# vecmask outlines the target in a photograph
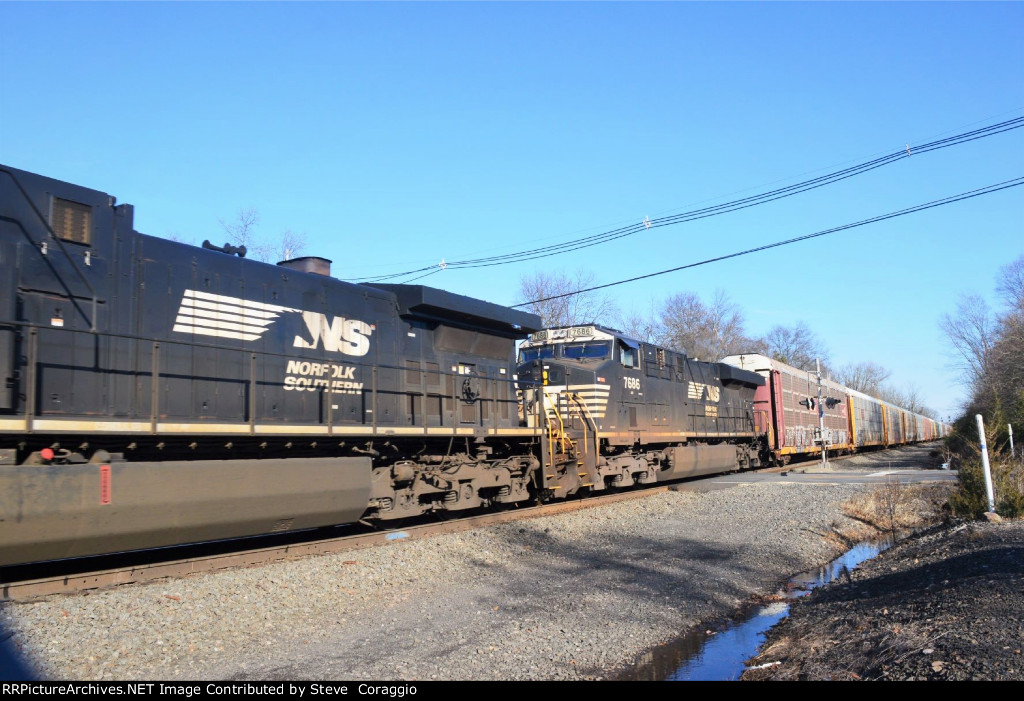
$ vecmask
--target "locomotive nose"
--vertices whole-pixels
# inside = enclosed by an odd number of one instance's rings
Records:
[[[534,386],[541,383],[543,379],[543,361],[539,360],[532,360],[519,365],[517,369],[517,377],[520,383],[522,383],[519,387],[520,389],[526,386]]]

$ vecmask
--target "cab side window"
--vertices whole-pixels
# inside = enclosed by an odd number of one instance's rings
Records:
[[[620,345],[620,361],[623,366],[632,368],[637,366],[636,361],[636,352],[634,349]]]

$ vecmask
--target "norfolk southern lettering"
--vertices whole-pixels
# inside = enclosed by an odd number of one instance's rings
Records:
[[[233,297],[185,289],[173,327],[174,332],[250,341],[260,339],[277,319],[285,313],[299,313],[304,321],[308,338],[298,335],[294,336],[293,347],[316,350],[321,344],[324,350],[357,357],[366,356],[370,347],[370,338],[375,326],[359,320],[336,316],[329,320],[325,314]]]
[[[355,379],[357,367],[295,360],[288,360],[283,386],[285,390],[306,391],[317,391],[322,389],[333,394],[361,394],[364,383]]]

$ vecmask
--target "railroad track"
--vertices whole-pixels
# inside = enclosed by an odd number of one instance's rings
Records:
[[[668,491],[671,486],[658,486],[646,489],[591,497],[584,499],[530,506],[447,521],[425,523],[395,530],[367,532],[203,555],[141,563],[137,560],[131,564],[87,571],[70,573],[59,571],[34,578],[31,565],[7,569],[15,572],[10,581],[0,573],[0,601],[25,600],[59,594],[71,594],[90,590],[242,567],[264,565],[278,561],[341,552],[382,545],[401,540],[424,538],[520,520],[548,516],[640,498]],[[125,558],[156,554],[159,550],[124,554]],[[51,569],[59,568],[61,563],[43,563],[40,567]],[[165,550],[180,551],[201,544]],[[103,556],[106,562],[117,556]],[[27,574],[30,578],[19,578]]]
[[[567,501],[520,507],[498,512],[418,524],[396,529],[365,531],[320,538],[316,535],[332,530],[353,530],[350,526],[294,534],[272,535],[85,558],[76,560],[10,567],[0,570],[0,601],[25,600],[59,594],[69,594],[127,584],[140,583],[240,567],[265,565],[273,562],[316,555],[336,553],[383,545],[400,540],[423,538],[520,520],[554,515],[649,496],[670,490],[689,491],[702,480],[692,479],[670,484]],[[815,461],[803,461],[789,465],[758,469],[756,473],[779,473],[813,466]],[[204,554],[166,558],[167,554],[197,553]],[[830,462],[848,459],[854,455],[829,457]],[[259,544],[254,547],[246,547],[242,544]]]

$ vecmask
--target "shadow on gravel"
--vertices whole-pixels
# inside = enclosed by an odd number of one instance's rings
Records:
[[[439,679],[492,679],[513,673],[516,678],[548,678],[563,665],[566,678],[608,676],[608,670],[582,664],[583,658],[621,664],[622,649],[635,649],[638,656],[649,647],[641,634],[655,627],[664,628],[666,641],[675,637],[679,630],[703,619],[724,617],[764,584],[756,567],[740,566],[737,549],[715,546],[670,536],[670,540],[613,533],[598,541],[567,544],[564,536],[527,527],[507,526],[516,530],[505,536],[519,554],[507,563],[475,557],[469,561],[479,574],[473,583],[423,591],[378,617],[388,621],[387,628],[334,629],[327,645],[300,663],[285,659],[264,659],[259,668],[234,675],[233,679],[426,678],[425,669],[437,669]],[[797,557],[774,557],[783,572],[801,569]],[[612,554],[612,550],[629,552],[628,560]]]
[[[512,583],[511,591],[529,590],[533,594],[554,594],[573,584],[573,579],[583,576],[588,588],[598,584],[630,589],[639,597],[649,598],[653,595],[707,598],[744,598],[746,588],[738,585],[752,572],[750,568],[725,564],[736,560],[739,551],[688,540],[672,539],[671,545],[660,540],[639,536],[614,536],[616,550],[628,550],[630,559],[626,560],[608,551],[611,542],[566,545],[564,541],[547,533],[524,532],[517,536],[509,537],[512,544],[528,550],[522,557],[539,558],[548,562],[546,567],[532,568],[527,572],[519,572],[515,568],[479,559],[471,562],[480,568],[500,572],[503,579]],[[730,575],[730,581],[723,580],[723,564]],[[714,575],[710,580],[704,575]]]
[[[555,636],[562,638],[561,651],[571,655],[573,649],[587,654],[604,645],[610,663],[621,664],[622,649],[629,649],[630,631],[664,627],[664,640],[676,639],[678,631],[707,620],[724,618],[769,582],[762,568],[740,564],[741,549],[714,545],[673,537],[671,545],[657,538],[617,535],[614,550],[630,552],[627,560],[610,553],[607,542],[576,544],[567,549],[563,540],[548,533],[523,531],[512,541],[527,550],[530,566],[524,569],[477,560],[474,564],[492,573],[504,588],[493,596],[476,596],[471,607],[502,608],[512,618],[505,625],[517,625],[524,633],[553,632],[544,624],[553,620],[559,621]],[[780,573],[796,571],[804,565],[798,557],[776,553],[773,557]],[[615,667],[578,668],[579,676],[607,677]],[[548,650],[540,669],[550,669],[559,659]],[[649,645],[636,645],[636,657],[642,657]],[[537,566],[537,558],[549,564]]]

